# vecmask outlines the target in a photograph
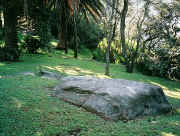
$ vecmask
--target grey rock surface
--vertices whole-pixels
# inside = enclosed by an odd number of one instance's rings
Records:
[[[38,77],[39,76],[42,78],[52,79],[59,80],[61,77],[61,75],[54,72],[47,71],[43,70],[45,71],[41,71],[38,73]]]
[[[35,73],[31,72],[22,72],[24,73],[20,73],[20,75],[29,76],[35,76]]]
[[[134,119],[139,116],[150,115],[160,114],[169,112],[171,110],[171,106],[168,102],[161,88],[157,86],[150,84],[133,81],[118,79],[102,79],[94,77],[78,76],[70,76],[61,78],[60,83],[54,88],[55,92],[55,96],[63,100],[82,107],[89,111],[94,112],[106,118],[113,120],[125,119],[129,120],[130,119]]]

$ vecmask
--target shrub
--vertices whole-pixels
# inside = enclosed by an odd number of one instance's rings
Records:
[[[154,76],[158,76],[167,78],[172,79],[180,79],[180,56],[179,58],[180,52],[177,51],[176,54],[172,54],[172,51],[171,53],[170,48],[168,52],[165,48],[162,48],[161,50],[160,48],[158,52],[154,52],[154,55],[150,54],[147,53],[140,57],[142,58],[138,61],[137,70],[144,73],[145,74]]]
[[[80,18],[82,19],[78,19],[77,26],[79,42],[79,48],[87,48],[91,50],[91,51],[96,49],[97,48],[99,43],[104,37],[104,33],[102,29],[101,29],[99,25],[93,22],[88,22],[84,19]],[[73,33],[75,32],[71,31],[74,29],[73,24],[68,24],[68,37],[67,37],[69,40],[69,46],[72,50],[74,48]]]
[[[102,49],[98,48],[94,50],[93,49],[92,56],[93,54],[93,59],[99,61],[105,62],[106,60],[105,55],[106,55],[104,51]]]
[[[23,46],[23,47],[27,53],[33,54],[37,53],[37,51],[41,46],[40,40],[39,36],[36,36],[31,34],[27,34],[25,38],[25,42]]]

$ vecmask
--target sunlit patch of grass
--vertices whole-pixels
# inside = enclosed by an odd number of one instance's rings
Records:
[[[180,99],[180,92],[176,92],[175,90],[175,92],[167,90],[165,90],[165,94],[170,97],[177,98],[175,99]]]
[[[76,70],[67,69],[65,70],[63,70],[66,74],[71,75],[79,75],[79,72],[75,71]]]
[[[43,136],[43,133],[38,131],[39,132],[36,132],[35,136]]]
[[[180,92],[176,91],[172,91],[168,90],[168,88],[160,84],[155,82],[150,82],[153,84],[161,87],[167,96],[172,97],[178,99],[180,99]],[[178,90],[177,87],[176,90]]]
[[[0,47],[4,47],[5,45],[5,41],[0,41]]]
[[[55,67],[43,66],[51,70],[55,70],[61,73],[63,73],[67,75],[71,75],[75,76],[78,75],[76,76],[81,75],[87,75],[94,76],[100,78],[110,78],[110,77],[103,74],[102,73],[94,72],[90,70],[86,70],[78,67],[72,66],[57,66]]]
[[[93,72],[89,70],[85,70],[78,67],[74,67],[70,68],[64,68],[64,70],[63,70],[66,74],[71,75],[94,75],[94,73]]]
[[[168,90],[168,88],[156,82],[151,81],[150,83],[154,84],[155,85],[159,86],[164,90]]]
[[[180,114],[180,104],[179,107],[176,108],[176,112]],[[179,125],[180,127],[180,122]]]
[[[178,136],[171,133],[162,132],[161,135],[162,136]]]
[[[0,63],[0,66],[5,66],[5,64],[4,63]]]
[[[180,88],[175,88],[175,90],[180,91]]]
[[[112,78],[103,74],[95,74],[96,77],[101,78]]]
[[[51,44],[51,45],[55,47],[59,44],[57,43],[59,42],[53,41],[49,43]]]

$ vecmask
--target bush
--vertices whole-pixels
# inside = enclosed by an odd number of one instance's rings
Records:
[[[89,58],[92,58],[92,55],[91,50],[87,49],[89,48],[84,48],[82,46],[79,50],[79,52],[80,54]]]
[[[37,50],[41,47],[40,38],[37,36],[31,34],[27,34],[25,38],[25,42],[23,46],[23,47],[27,53],[33,54],[37,53]]]
[[[84,46],[89,49],[91,50],[95,50],[97,47],[99,43],[104,37],[104,33],[103,31],[98,24],[92,23],[87,23],[87,21],[83,20],[78,24],[78,30],[80,42],[80,46]]]
[[[147,54],[147,53],[140,57],[144,59],[140,59],[137,66],[137,70],[144,73],[145,74],[149,75],[156,76],[164,77],[170,79],[180,79],[180,58],[178,56],[180,55],[175,55],[171,56],[172,54],[165,51],[167,50],[164,49],[160,49],[158,53],[156,51],[156,56],[151,56],[153,55]]]
[[[93,22],[88,22],[84,19],[78,19],[77,26],[79,42],[79,48],[87,48],[91,50],[91,51],[95,50],[98,46],[99,42],[104,38],[104,33],[102,29],[101,29],[99,25]],[[67,38],[69,39],[69,46],[72,50],[74,48],[73,33],[75,32],[71,31],[74,29],[73,24],[68,24],[68,34]]]
[[[102,49],[98,48],[96,49],[92,52],[93,58],[94,60],[99,61],[105,62],[106,60],[106,55],[104,51]]]
[[[22,47],[23,47],[24,50],[25,48],[25,52],[32,54],[36,54],[39,48],[40,49],[41,49],[45,51],[51,51],[51,46],[50,48],[49,42],[52,37],[49,31],[50,31],[48,27],[49,26],[42,23],[34,33],[34,31],[32,32],[27,32],[29,33],[25,34],[25,38],[24,41],[25,41]]]
[[[110,63],[123,63],[124,61],[123,56],[122,58],[121,50],[119,48],[119,43],[121,42],[117,41],[115,41],[111,44],[110,55],[109,53],[110,57]],[[93,60],[94,59],[98,61],[106,62],[106,56],[107,40],[105,39],[101,41],[98,46],[97,49],[92,51],[93,56]]]

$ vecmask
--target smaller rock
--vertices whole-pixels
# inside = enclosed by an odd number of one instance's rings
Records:
[[[41,70],[38,74],[38,76],[40,76],[42,78],[52,79],[59,80],[61,77],[61,75],[54,72],[44,71]]]
[[[35,76],[35,73],[31,72],[24,72],[22,73],[21,74],[21,75],[28,76]]]

